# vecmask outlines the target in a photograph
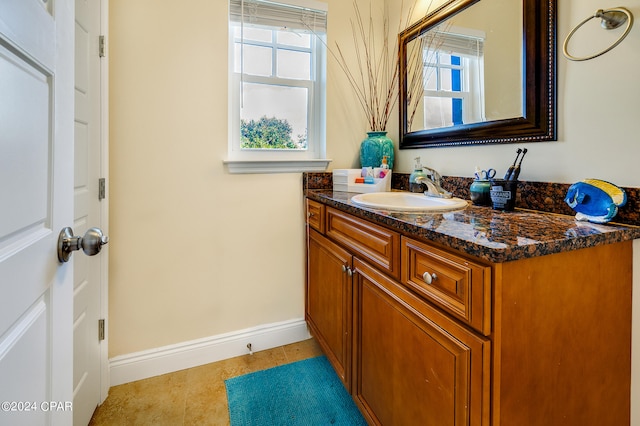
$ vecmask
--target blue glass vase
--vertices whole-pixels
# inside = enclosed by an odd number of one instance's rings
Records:
[[[367,138],[362,141],[360,149],[360,157],[361,167],[381,167],[383,157],[387,156],[387,163],[390,169],[393,169],[394,157],[394,145],[392,140],[388,137],[386,131],[372,131],[367,133]]]

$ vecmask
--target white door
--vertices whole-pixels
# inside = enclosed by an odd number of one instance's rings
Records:
[[[90,227],[99,226],[106,232],[106,203],[99,191],[99,179],[103,177],[102,162],[101,71],[102,61],[99,50],[99,43],[101,20],[101,2],[97,0],[75,0],[75,96],[74,217],[73,230],[76,235],[83,235]],[[108,371],[106,341],[99,334],[99,320],[106,318],[101,312],[106,309],[106,286],[107,252],[102,252],[100,256],[90,257],[82,255],[74,256],[74,336],[73,411],[74,425],[87,425],[95,409],[106,397],[108,386],[108,375],[101,376],[103,368]]]
[[[73,218],[73,80],[74,41],[73,3],[69,0],[1,0],[0,5],[0,403],[0,425],[69,425],[72,420],[72,284],[73,272],[71,263],[61,264],[57,257],[57,243],[60,229],[71,225]]]

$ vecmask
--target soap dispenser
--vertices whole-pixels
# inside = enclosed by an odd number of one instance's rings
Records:
[[[427,174],[423,171],[423,167],[420,162],[420,157],[416,157],[415,162],[414,171],[410,174],[409,181],[409,192],[424,192],[424,188],[422,184],[416,183],[416,179],[420,177],[427,178]]]

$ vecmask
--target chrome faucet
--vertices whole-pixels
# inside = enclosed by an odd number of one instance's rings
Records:
[[[441,176],[436,170],[425,167],[423,169],[427,175],[426,177],[421,176],[416,178],[415,183],[423,184],[428,188],[424,193],[426,196],[442,198],[452,198],[452,193],[445,190],[441,187]]]

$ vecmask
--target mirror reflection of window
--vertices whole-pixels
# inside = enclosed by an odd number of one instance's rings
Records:
[[[401,122],[400,149],[468,145],[556,140],[556,20],[557,0],[444,0],[442,9],[408,27],[399,34],[401,84],[399,108]],[[484,113],[485,121],[427,129],[424,126],[424,105],[423,68],[421,40],[436,31],[448,33],[447,25],[451,28],[474,29],[483,46],[480,74]],[[450,31],[466,35],[477,35],[464,32]],[[467,108],[463,105],[463,115]]]
[[[437,41],[430,43],[423,51],[424,77],[423,120],[423,129],[428,129],[480,122],[485,121],[484,104],[484,57],[483,52],[484,38],[482,34],[464,29],[452,28],[445,32],[436,31],[433,35]]]

